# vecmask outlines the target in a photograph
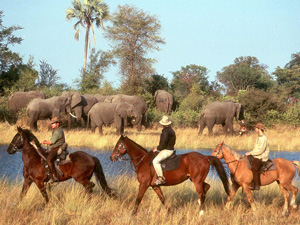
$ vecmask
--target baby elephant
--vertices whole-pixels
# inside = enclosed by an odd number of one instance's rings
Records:
[[[118,135],[123,134],[124,130],[124,126],[127,126],[127,122],[130,117],[132,123],[134,124],[138,123],[138,118],[140,118],[138,115],[137,111],[133,105],[125,102],[118,103],[102,102],[98,102],[91,108],[88,114],[88,119],[90,118],[91,122],[91,126],[92,132],[95,132],[96,127],[100,128],[99,129],[99,134],[103,134],[102,128],[103,124],[108,124],[115,123],[116,129],[116,134]]]

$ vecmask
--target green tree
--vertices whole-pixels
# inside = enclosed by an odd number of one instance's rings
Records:
[[[187,67],[181,67],[181,70],[173,72],[172,71],[173,77],[173,78],[171,82],[171,89],[173,90],[174,96],[179,102],[179,103],[187,96],[191,93],[192,89],[193,88],[197,88],[200,90],[194,90],[194,92],[200,92],[207,93],[210,89],[210,87],[207,74],[209,70],[205,67],[192,64],[190,65],[185,66]],[[198,85],[194,85],[195,83],[200,84]]]
[[[274,73],[273,71],[274,76],[275,75],[277,83],[279,87],[279,90],[286,96],[287,102],[291,97],[296,98],[300,98],[300,66],[296,65],[295,65],[291,67],[293,68],[283,68],[277,67]]]
[[[46,63],[48,62],[44,60],[41,60],[40,63],[39,67],[40,67],[39,75],[37,84],[42,87],[44,86],[47,87],[51,87],[57,84],[57,82],[60,78],[57,74],[58,70],[54,69],[53,68],[50,64]]]
[[[291,68],[296,65],[300,66],[300,52],[296,53],[291,55],[291,61],[285,65],[285,68],[289,69],[293,69]]]
[[[101,87],[101,83],[103,79],[103,74],[108,71],[108,70],[111,65],[115,65],[116,63],[111,52],[105,52],[100,50],[96,51],[93,47],[90,53],[89,60],[89,61],[86,68],[85,76],[84,77],[82,72],[82,78],[78,85],[81,90],[81,91],[86,92],[90,91],[93,89],[97,89]]]
[[[118,6],[118,11],[113,14],[112,20],[113,26],[107,27],[106,38],[112,41],[114,52],[120,63],[120,69],[123,79],[122,83],[123,89],[128,94],[135,94],[142,91],[141,86],[145,77],[148,76],[154,72],[152,65],[155,61],[155,59],[145,57],[147,56],[148,51],[159,50],[159,44],[165,44],[164,40],[159,36],[161,27],[160,23],[156,17],[149,15],[142,11],[128,5],[123,6]]]
[[[96,44],[94,33],[94,22],[96,25],[96,27],[100,27],[104,30],[103,22],[108,20],[109,16],[108,7],[102,0],[72,0],[72,8],[68,8],[66,11],[66,17],[68,21],[74,18],[78,20],[74,25],[74,29],[76,30],[75,37],[76,40],[79,40],[79,35],[81,30],[81,26],[85,28],[85,38],[84,57],[83,74],[85,74],[86,64],[87,58],[88,46],[90,46],[90,30],[92,31],[92,35],[95,43]]]
[[[155,74],[145,79],[144,84],[144,86],[146,90],[147,91],[153,95],[154,95],[157,90],[164,90],[168,91],[170,89],[168,81],[164,76],[156,74]]]
[[[18,66],[19,70],[19,78],[11,88],[13,92],[16,91],[26,91],[35,90],[36,88],[36,81],[38,78],[38,71],[34,68],[35,66],[34,60],[33,56],[30,56],[28,60],[27,64],[21,65]]]
[[[251,88],[255,88],[267,90],[275,84],[271,77],[268,73],[265,65],[259,63],[259,61],[256,57],[248,56],[246,57],[239,57],[234,60],[234,64],[224,67],[221,72],[217,72],[217,80],[225,86],[228,94],[236,95],[239,90],[246,90]]]
[[[22,62],[22,58],[20,57],[18,53],[14,52],[9,49],[10,47],[15,45],[16,44],[21,44],[21,43],[23,39],[19,37],[16,37],[13,33],[18,30],[23,29],[19,26],[13,26],[7,27],[3,25],[3,21],[2,19],[3,15],[3,11],[0,11],[0,95],[2,95],[4,91],[4,87],[8,88],[14,85],[14,84],[19,78],[19,66]]]

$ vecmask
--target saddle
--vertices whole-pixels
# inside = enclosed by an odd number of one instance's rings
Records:
[[[162,171],[164,172],[178,169],[180,165],[181,159],[181,155],[176,155],[176,151],[174,150],[171,156],[169,156],[169,157],[162,161],[161,162]],[[154,157],[150,160],[150,164],[151,166],[152,162],[156,155],[154,155]]]
[[[263,164],[259,172],[262,173],[273,170],[277,170],[277,166],[274,160],[273,159],[269,159],[265,162],[263,162]],[[250,171],[252,168],[251,163],[248,158],[249,157],[246,157],[239,161],[247,161],[247,166]]]
[[[58,151],[57,152],[57,156],[55,162],[54,160],[54,165],[56,172],[62,176],[63,176],[63,172],[61,171],[59,166],[62,165],[72,162],[71,161],[69,157],[69,153],[67,149],[68,145],[69,144],[65,143],[64,144],[60,146]],[[46,173],[50,175],[50,171],[47,164],[46,159],[48,156],[50,149],[38,148],[33,140],[29,143],[36,149],[37,153],[41,156],[41,160],[44,167],[48,172]]]

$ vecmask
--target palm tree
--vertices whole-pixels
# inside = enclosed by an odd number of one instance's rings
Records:
[[[96,44],[94,33],[94,28],[93,24],[95,21],[96,27],[101,27],[102,30],[104,30],[103,22],[109,18],[108,7],[102,0],[83,0],[83,2],[80,0],[73,0],[72,5],[74,7],[66,9],[66,20],[70,20],[75,17],[78,21],[74,24],[74,28],[76,31],[75,38],[78,42],[81,26],[85,28],[86,32],[85,37],[84,60],[83,73],[83,78],[85,77],[85,73],[87,57],[88,45],[90,48],[90,30],[92,30],[92,35],[94,40],[94,44]]]

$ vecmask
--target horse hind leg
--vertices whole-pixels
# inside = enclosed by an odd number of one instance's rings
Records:
[[[200,216],[202,216],[204,214],[203,205],[204,207],[205,197],[206,192],[210,187],[207,183],[203,182],[197,182],[197,184],[194,180],[194,184],[196,188],[196,189],[199,199],[198,198],[198,203],[200,207],[199,217]],[[206,189],[206,191],[204,190]]]
[[[293,209],[297,209],[296,199],[298,191],[298,188],[297,188],[290,183],[291,184],[285,185],[283,186],[292,193],[292,199],[291,197],[290,207],[291,205]]]
[[[83,185],[86,191],[86,193],[92,194],[93,193],[93,189],[95,186],[95,184],[93,182],[89,181],[90,182],[83,183]]]

